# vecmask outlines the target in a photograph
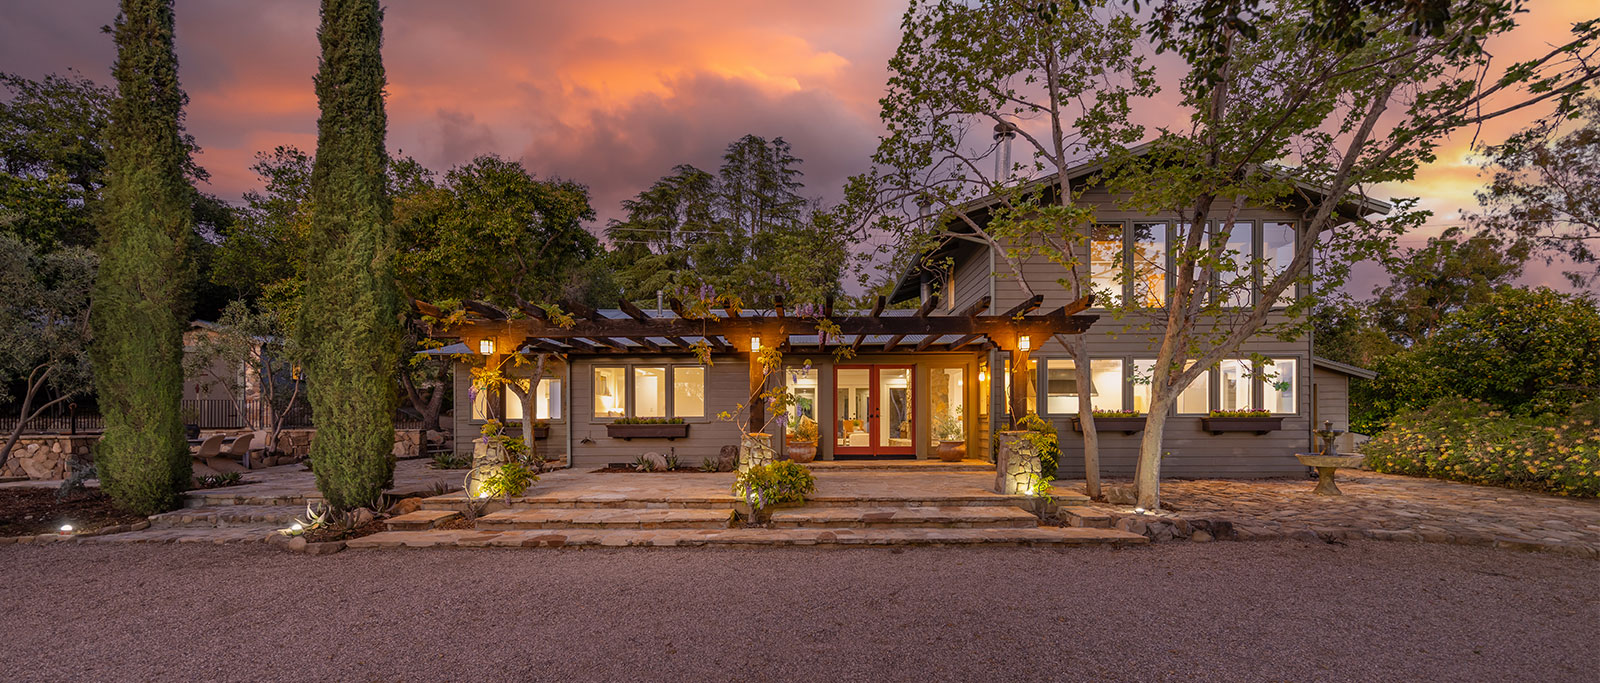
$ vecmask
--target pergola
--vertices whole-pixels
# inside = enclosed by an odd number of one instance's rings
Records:
[[[748,356],[751,401],[749,423],[754,431],[765,423],[764,408],[756,398],[764,391],[766,376],[757,356],[764,345],[776,344],[788,352],[833,352],[845,346],[854,351],[951,351],[969,348],[999,348],[1012,353],[1010,395],[1013,416],[1024,414],[1028,353],[1044,340],[1055,334],[1082,334],[1099,318],[1081,314],[1092,302],[1088,296],[1047,313],[1037,313],[1044,297],[1035,296],[1003,312],[990,314],[990,297],[984,296],[960,312],[936,315],[938,296],[927,298],[917,310],[885,310],[886,298],[880,295],[867,313],[837,314],[830,297],[813,315],[797,316],[787,313],[781,299],[769,310],[688,311],[677,299],[667,299],[669,311],[648,312],[623,299],[614,314],[569,303],[562,306],[574,318],[569,326],[553,321],[542,306],[520,303],[516,315],[484,302],[464,301],[465,321],[428,330],[435,338],[456,339],[492,355],[512,350],[580,356],[692,352],[702,341],[714,353],[742,353]],[[413,302],[420,314],[443,319],[445,312],[428,302]]]

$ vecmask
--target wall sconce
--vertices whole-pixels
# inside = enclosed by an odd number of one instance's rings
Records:
[[[753,353],[759,353],[761,349],[761,338],[757,336],[751,338],[750,345],[750,351]]]
[[[495,352],[495,343],[493,339],[484,339],[480,341],[479,350],[482,355],[493,355]]]
[[[1031,338],[1027,335],[1019,335],[1017,343],[1018,349],[1022,352],[1028,352],[1031,348]]]

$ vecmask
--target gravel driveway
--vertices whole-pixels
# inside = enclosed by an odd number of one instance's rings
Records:
[[[1600,627],[1600,563],[1570,558],[1428,544],[1358,542],[1347,546],[1275,543],[1163,544],[1132,550],[939,549],[825,550],[352,551],[325,557],[307,557],[259,547],[90,546],[0,547],[0,656],[7,680],[774,680],[1581,680],[1593,674]]]

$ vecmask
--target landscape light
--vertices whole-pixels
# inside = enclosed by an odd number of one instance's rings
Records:
[[[1146,513],[1145,509],[1141,507],[1136,507],[1133,511],[1137,514],[1142,515]]]
[[[297,532],[302,531],[304,527],[301,523],[295,522],[297,523],[292,524],[291,529],[292,530]]]
[[[73,526],[69,524],[65,524],[60,527],[60,532],[64,534],[73,532]]]
[[[483,355],[493,355],[495,351],[495,343],[493,339],[484,339],[480,341],[480,353]]]
[[[1018,337],[1018,347],[1021,352],[1028,352],[1031,348],[1031,338],[1027,335],[1022,335]]]

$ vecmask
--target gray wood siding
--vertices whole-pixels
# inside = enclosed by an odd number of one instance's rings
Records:
[[[990,295],[991,266],[987,248],[975,247],[962,250],[957,258],[952,279],[953,286],[947,296],[947,301],[953,302],[945,310],[958,313],[964,310],[982,297]]]
[[[1324,421],[1332,421],[1334,429],[1349,430],[1349,401],[1348,376],[1338,372],[1321,368],[1315,368],[1312,377],[1315,388],[1316,404],[1313,429]]]

